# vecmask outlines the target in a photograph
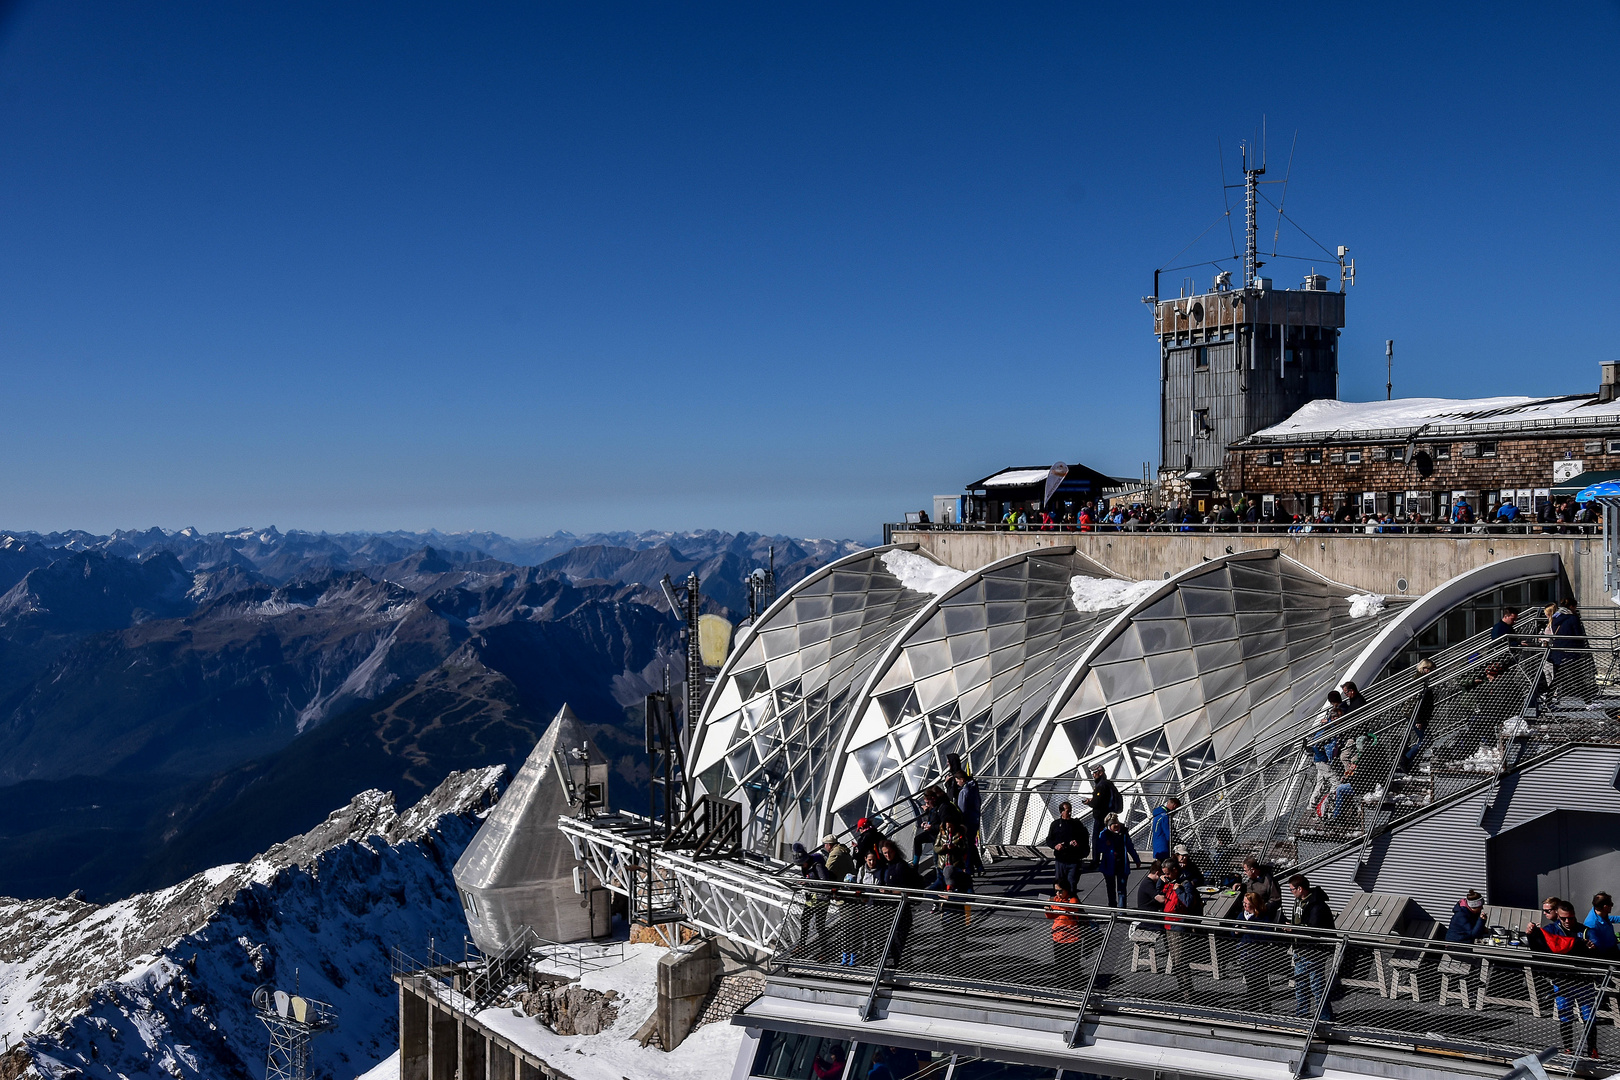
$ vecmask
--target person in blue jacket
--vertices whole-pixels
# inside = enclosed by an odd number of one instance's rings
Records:
[[[1107,887],[1109,907],[1121,907],[1127,904],[1129,895],[1127,890],[1131,864],[1141,865],[1140,857],[1129,834],[1125,829],[1117,814],[1111,813],[1105,816],[1105,827],[1099,838],[1098,859]]]
[[[1620,940],[1617,940],[1616,919],[1613,913],[1614,903],[1611,895],[1606,892],[1599,892],[1593,897],[1592,906],[1584,922],[1590,939],[1597,954],[1607,959],[1620,959]]]
[[[1161,806],[1154,808],[1151,814],[1151,826],[1150,837],[1153,858],[1162,861],[1170,855],[1173,847],[1172,826],[1170,815],[1181,807],[1178,798],[1170,797]]]
[[[1474,890],[1470,890],[1464,899],[1458,902],[1452,912],[1445,940],[1449,942],[1473,943],[1486,934],[1489,928],[1483,913],[1484,901],[1482,895]]]

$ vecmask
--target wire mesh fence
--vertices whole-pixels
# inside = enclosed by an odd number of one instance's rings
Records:
[[[1387,1045],[1413,1051],[1505,1061],[1553,1047],[1561,1052],[1549,1067],[1573,1071],[1579,1057],[1620,1050],[1620,984],[1609,961],[1573,960],[1512,946],[1472,946],[1394,937],[1383,938],[1275,924],[1112,910],[973,894],[819,887],[801,889],[772,966],[780,971],[866,983],[873,998],[883,988],[930,990],[1040,1003],[1074,1011],[1076,1037],[1082,1017],[1124,1014],[1209,1021],[1335,1042]]]

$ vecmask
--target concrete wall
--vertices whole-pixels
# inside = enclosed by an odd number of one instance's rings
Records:
[[[462,1013],[437,994],[426,979],[418,976],[395,976],[400,995],[401,1080],[567,1080],[566,1075],[467,1014]]]
[[[1161,578],[1224,553],[1274,547],[1331,579],[1370,592],[1416,596],[1465,571],[1496,559],[1538,552],[1557,551],[1582,607],[1614,606],[1603,591],[1603,544],[1601,536],[1514,536],[1485,534],[1377,535],[1353,534],[1189,533],[956,532],[894,529],[894,543],[914,542],[950,566],[967,571],[1019,552],[1042,546],[1069,545],[1129,579]]]

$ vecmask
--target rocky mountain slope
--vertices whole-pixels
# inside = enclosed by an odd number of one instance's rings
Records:
[[[455,768],[522,760],[547,719],[567,700],[613,759],[617,803],[634,806],[643,780],[639,703],[669,669],[679,679],[680,630],[656,582],[698,572],[711,609],[737,619],[747,610],[744,576],[775,550],[782,588],[853,545],[722,533],[637,534],[555,551],[570,536],[522,543],[479,533],[478,543],[553,557],[525,567],[471,548],[405,547],[414,534],[324,536],[267,529],[232,533],[25,534],[0,540],[0,582],[16,577],[0,597],[0,894],[44,897],[81,889],[98,901],[172,883],[210,864],[241,859],[367,786],[418,794]]]
[[[454,773],[404,813],[396,812],[393,795],[364,791],[315,828],[246,862],[216,867],[165,889],[101,906],[75,899],[0,901],[0,1074],[117,1079],[133,1077],[240,1079],[262,1076],[267,1039],[249,1004],[254,987],[267,983],[333,1004],[341,1017],[337,1031],[317,1038],[314,1059],[318,1076],[352,1077],[391,1052],[397,1039],[389,950],[459,942],[465,931],[450,871],[498,791],[502,767]]]

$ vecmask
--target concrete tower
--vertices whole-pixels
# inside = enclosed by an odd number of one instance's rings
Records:
[[[1246,239],[1241,286],[1233,287],[1230,273],[1218,273],[1209,292],[1169,299],[1152,297],[1161,355],[1161,488],[1168,496],[1191,497],[1195,506],[1218,490],[1218,473],[1228,444],[1284,419],[1311,400],[1337,397],[1338,339],[1345,322],[1345,281],[1353,281],[1353,264],[1343,263],[1344,249],[1339,249],[1340,290],[1330,292],[1328,277],[1311,272],[1296,289],[1279,289],[1259,273],[1256,231],[1257,187],[1265,170],[1245,157]]]

